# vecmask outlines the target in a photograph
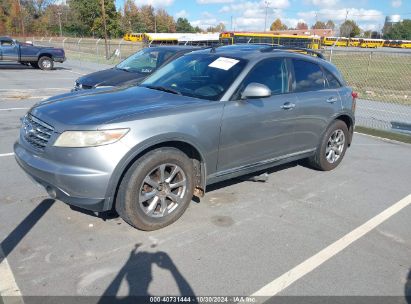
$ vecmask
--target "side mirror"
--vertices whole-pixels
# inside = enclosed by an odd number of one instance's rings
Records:
[[[241,99],[262,98],[270,97],[271,95],[271,91],[266,85],[258,83],[252,83],[248,84],[244,90],[241,95]]]

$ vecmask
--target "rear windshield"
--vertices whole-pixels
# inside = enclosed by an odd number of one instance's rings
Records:
[[[144,81],[141,85],[152,88],[157,87],[169,88],[181,95],[210,100],[219,100],[244,68],[246,61],[243,59],[225,57],[214,54],[188,54],[173,61],[160,69]]]

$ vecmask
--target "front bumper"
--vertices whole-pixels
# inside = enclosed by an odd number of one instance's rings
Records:
[[[45,188],[48,193],[53,193],[53,197],[66,203],[72,205],[85,209],[99,212],[111,209],[108,202],[111,199],[105,197],[112,172],[106,172],[95,170],[81,166],[69,164],[50,159],[32,151],[26,142],[21,139],[14,144],[14,150],[16,161],[25,172],[35,181]]]

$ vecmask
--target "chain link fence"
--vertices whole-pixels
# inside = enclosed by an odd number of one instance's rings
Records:
[[[109,40],[107,42],[108,55],[106,59],[105,44],[104,39],[80,38],[50,37],[26,37],[24,41],[30,41],[37,45],[59,47],[63,48],[65,50],[67,59],[109,64],[115,64],[119,62],[143,48],[143,43],[130,42],[121,39]]]
[[[359,95],[356,115],[357,125],[365,127],[390,131],[396,131],[411,134],[411,51],[398,51],[394,49],[378,49],[374,50],[362,49],[336,49],[323,51],[326,58],[336,65],[343,75],[347,82]]]
[[[359,95],[357,102],[356,125],[365,127],[389,131],[401,132],[411,135],[411,50],[401,50],[385,48],[373,49],[347,48],[322,49],[324,56],[338,67],[348,83]],[[34,44],[65,48],[67,59],[109,64],[115,64],[143,48],[143,44],[121,40],[108,40],[108,46],[109,59],[105,58],[105,44],[103,39],[29,37],[25,40],[31,40]]]

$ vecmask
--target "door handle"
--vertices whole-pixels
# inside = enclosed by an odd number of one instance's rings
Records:
[[[296,105],[293,103],[287,102],[285,103],[280,107],[285,110],[290,110],[294,108],[295,108]]]
[[[335,97],[331,97],[327,99],[326,102],[329,103],[335,103],[338,99]]]

